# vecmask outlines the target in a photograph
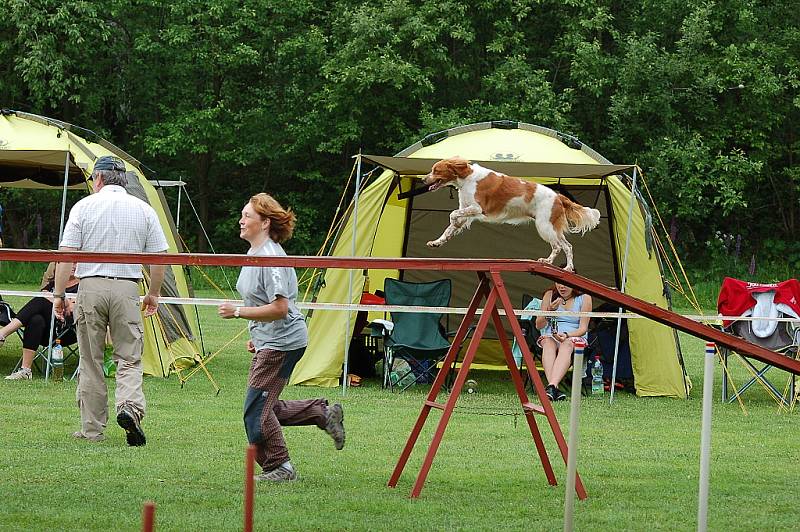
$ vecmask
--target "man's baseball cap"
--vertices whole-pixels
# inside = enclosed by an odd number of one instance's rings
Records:
[[[118,171],[125,172],[125,166],[123,160],[118,157],[114,156],[104,156],[99,158],[98,158],[94,165],[93,170],[105,170]]]

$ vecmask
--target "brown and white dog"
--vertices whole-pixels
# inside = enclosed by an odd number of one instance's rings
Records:
[[[466,229],[476,220],[491,223],[522,224],[533,220],[540,236],[551,245],[552,251],[549,256],[538,260],[551,264],[562,249],[566,256],[565,269],[572,271],[574,267],[572,245],[565,239],[565,232],[584,234],[597,226],[600,218],[600,212],[596,209],[581,206],[546,186],[501,174],[461,158],[456,157],[436,162],[429,173],[422,180],[432,191],[443,186],[453,186],[458,190],[459,208],[450,213],[450,224],[439,238],[426,244],[431,247],[439,247],[455,235]]]

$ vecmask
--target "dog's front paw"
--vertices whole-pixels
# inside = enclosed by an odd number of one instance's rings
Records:
[[[552,260],[548,258],[540,258],[535,260],[538,262],[542,262],[543,263],[552,265]]]
[[[429,247],[436,248],[441,246],[443,242],[436,240],[433,241],[428,241],[426,245]]]

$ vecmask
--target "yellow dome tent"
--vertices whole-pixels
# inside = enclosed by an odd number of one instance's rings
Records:
[[[18,111],[2,110],[0,114],[0,187],[36,189],[61,189],[65,187],[92,193],[88,181],[95,160],[101,156],[116,155],[125,161],[129,183],[127,189],[129,193],[149,203],[156,211],[169,244],[169,253],[178,253],[180,249],[176,229],[162,193],[146,179],[140,162],[112,144],[98,138],[91,132],[61,121]],[[171,371],[192,366],[201,360],[200,330],[194,309],[189,305],[161,304],[155,319],[146,321],[143,360],[143,372],[148,375],[168,376]],[[175,265],[167,269],[161,294],[168,297],[190,297],[190,288],[181,266]]]
[[[330,256],[494,258],[539,258],[551,251],[532,226],[514,226],[476,223],[439,249],[428,248],[424,243],[439,236],[448,223],[448,215],[458,205],[457,195],[447,188],[402,199],[397,194],[411,190],[416,170],[385,170],[366,185],[359,197],[353,254],[353,207],[347,211]],[[395,158],[373,158],[389,168],[402,168],[404,159],[438,159],[456,156],[478,161],[495,161],[506,168],[525,163],[558,163],[566,168],[557,175],[569,175],[569,164],[608,164],[607,160],[574,138],[546,128],[518,122],[503,121],[472,124],[433,134],[400,152]],[[610,286],[621,287],[631,196],[629,185],[618,176],[582,178],[523,175],[502,168],[505,173],[559,188],[573,196],[580,203],[601,210],[601,225],[583,237],[572,235],[577,273]],[[636,393],[641,396],[668,396],[686,398],[689,390],[676,331],[650,320],[637,319],[627,322]],[[309,319],[309,348],[292,375],[291,383],[335,387],[341,378],[344,355],[355,319],[343,311],[315,310]],[[640,200],[632,213],[625,293],[668,309],[667,291],[656,250],[651,249],[647,210]],[[396,271],[368,271],[370,289],[382,288],[385,277],[421,282],[450,277],[453,287],[451,307],[466,307],[476,285],[476,276],[468,272]],[[353,291],[349,294],[349,270],[333,269],[324,272],[324,284],[316,295],[316,302],[358,303],[365,280],[362,270],[353,272]],[[508,273],[502,276],[513,302],[520,306],[523,293],[538,296],[553,282],[529,275]],[[493,366],[504,365],[498,340],[484,339],[479,348],[475,362]],[[455,329],[460,316],[450,316],[450,329]]]

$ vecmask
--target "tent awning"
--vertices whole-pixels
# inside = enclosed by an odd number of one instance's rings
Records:
[[[0,185],[16,188],[58,188],[63,187],[65,164],[69,160],[69,167],[68,188],[85,188],[84,170],[76,164],[70,152],[61,150],[6,150],[0,149]]]
[[[489,161],[488,161],[470,160],[472,162],[510,176],[519,177],[585,178],[597,178],[620,173],[633,169],[636,165],[592,164],[556,163],[548,162]],[[441,159],[433,159],[402,157],[395,157],[361,154],[362,159],[387,169],[391,170],[400,175],[424,175],[430,172],[432,166]]]

